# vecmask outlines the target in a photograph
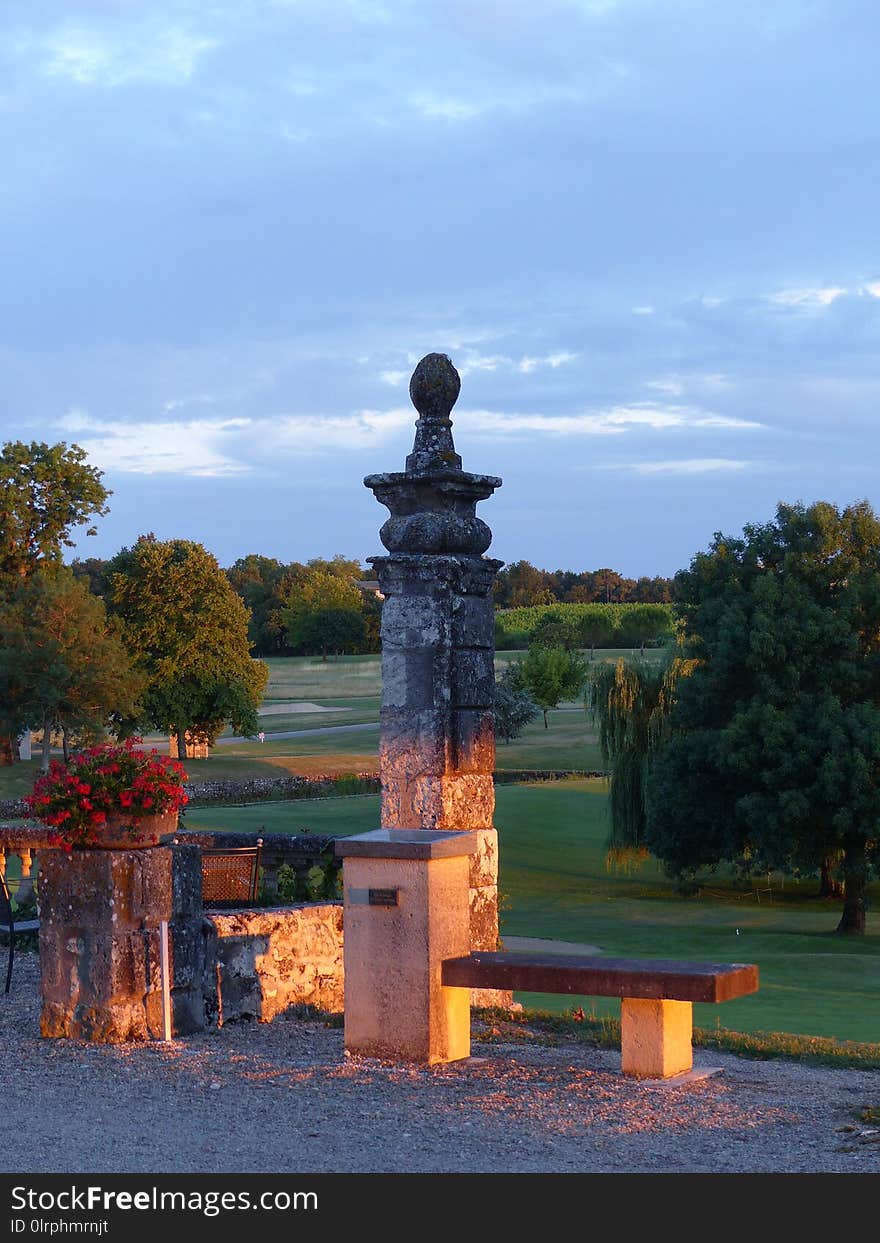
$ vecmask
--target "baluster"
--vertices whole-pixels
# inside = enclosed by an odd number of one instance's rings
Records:
[[[33,895],[32,865],[33,855],[30,847],[19,847],[18,852],[21,863],[20,881],[15,896],[19,905],[23,905],[29,901]]]

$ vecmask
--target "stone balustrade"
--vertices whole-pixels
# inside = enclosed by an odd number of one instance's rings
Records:
[[[34,889],[34,875],[35,851],[49,847],[49,828],[32,822],[17,822],[13,824],[0,823],[0,878],[7,879],[10,859],[17,858],[20,864],[17,885],[10,885],[12,895],[20,906],[27,904],[33,895]]]

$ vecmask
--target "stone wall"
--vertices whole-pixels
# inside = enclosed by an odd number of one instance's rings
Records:
[[[333,1013],[343,1012],[343,974],[342,903],[332,902],[275,908],[254,908],[208,913],[205,918],[205,954],[204,987],[206,1020],[209,1026],[247,1017],[269,1022],[291,1006],[305,1004]]]

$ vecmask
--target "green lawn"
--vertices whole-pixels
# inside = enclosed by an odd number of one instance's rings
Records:
[[[681,900],[653,861],[630,875],[606,871],[603,850],[607,796],[602,782],[573,782],[498,788],[496,820],[500,834],[502,933],[591,943],[607,954],[758,963],[762,975],[759,994],[717,1006],[695,1006],[695,1024],[741,1031],[776,1031],[863,1041],[880,1040],[880,915],[870,912],[867,937],[852,939],[834,936],[839,906],[812,898],[817,882],[771,879],[772,893],[759,893],[718,876],[706,879],[711,892]],[[187,826],[345,835],[378,827],[378,796],[189,811]],[[519,1000],[546,1009],[567,1010],[579,1002],[569,997],[524,995]],[[620,1003],[602,998],[580,1000],[587,1012],[617,1014]],[[874,907],[880,907],[880,884],[870,890]],[[767,877],[756,878],[756,889],[766,887]]]

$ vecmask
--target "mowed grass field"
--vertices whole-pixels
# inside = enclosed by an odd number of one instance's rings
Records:
[[[277,775],[279,771],[306,776],[377,770],[378,762],[381,661],[378,655],[329,658],[296,657],[268,659],[270,677],[262,708],[273,710],[260,717],[266,740],[232,740],[228,729],[208,759],[188,763],[192,781]],[[505,769],[572,769],[597,772],[603,768],[595,730],[580,701],[550,711],[547,730],[541,718],[529,725],[519,739],[497,747],[497,767]],[[0,798],[20,797],[30,791],[40,766],[36,759],[0,770]],[[498,671],[524,653],[503,651],[496,657]],[[168,738],[153,734],[145,739],[164,753],[168,752]],[[596,660],[612,660],[631,651],[604,650],[597,653]],[[648,651],[645,658],[659,659],[659,652]],[[292,704],[290,712],[278,710]]]
[[[752,886],[737,885],[728,875],[712,875],[698,898],[682,899],[653,860],[630,874],[606,871],[604,855],[607,807],[606,783],[594,780],[498,787],[496,817],[500,838],[500,888],[502,896],[502,936],[527,936],[587,943],[610,955],[758,963],[761,975],[760,993],[725,1004],[695,1006],[695,1024],[743,1032],[770,1031],[870,1042],[880,1039],[880,887],[873,884],[867,936],[843,939],[834,934],[840,904],[815,899],[816,880],[797,882],[776,876],[756,878]],[[349,835],[378,827],[379,797],[362,797],[189,811],[186,818],[189,827]],[[530,1006],[561,1011],[581,1004],[588,1013],[618,1015],[620,1002],[605,998],[577,998],[529,994],[518,998]]]

